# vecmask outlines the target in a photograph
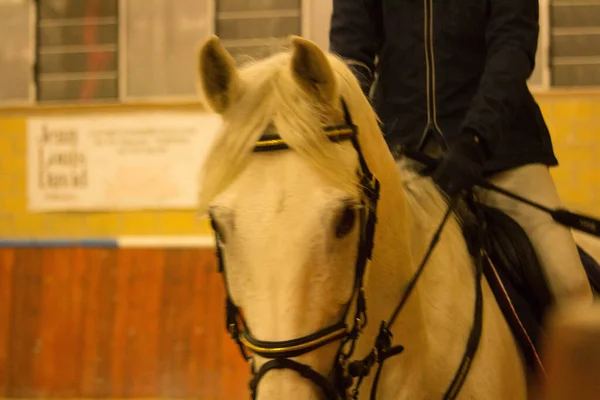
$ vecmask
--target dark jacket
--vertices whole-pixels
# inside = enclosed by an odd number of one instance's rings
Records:
[[[381,120],[388,144],[393,151],[397,144],[417,148],[425,132],[432,137],[441,137],[450,144],[463,132],[470,130],[478,133],[486,143],[491,156],[485,167],[487,174],[531,163],[557,164],[548,130],[540,110],[526,84],[534,68],[538,36],[538,0],[334,0],[330,34],[330,50],[347,60],[366,90],[376,76],[371,101]]]

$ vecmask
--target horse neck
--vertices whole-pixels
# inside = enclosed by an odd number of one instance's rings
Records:
[[[470,259],[457,221],[451,218],[445,226],[443,235],[410,297],[392,328],[393,345],[401,344],[405,349],[400,355],[386,361],[386,368],[379,385],[385,394],[386,380],[392,393],[384,398],[396,398],[393,393],[404,392],[413,394],[429,390],[428,386],[436,380],[435,374],[440,370],[434,366],[448,349],[453,346],[452,341],[462,340],[471,322],[474,291]],[[357,348],[357,356],[364,357],[372,347],[381,321],[388,320],[421,262],[435,230],[439,224],[444,210],[439,209],[430,216],[415,214],[413,206],[407,200],[397,168],[392,159],[393,166],[387,165],[388,174],[375,171],[380,180],[382,189],[378,210],[378,221],[374,252],[370,270],[369,284],[366,289],[369,323]],[[365,387],[371,387],[373,372],[365,383]],[[417,186],[412,190],[421,190]]]
[[[362,359],[371,351],[378,333],[381,321],[388,321],[394,309],[400,300],[404,289],[414,273],[416,268],[413,234],[412,217],[409,213],[409,206],[403,193],[402,182],[397,166],[384,141],[369,139],[366,146],[365,156],[367,163],[381,185],[379,201],[377,207],[377,223],[375,233],[373,254],[365,279],[365,289],[367,301],[367,314],[369,322],[358,341],[354,359]],[[409,325],[399,320],[393,326],[394,344],[398,343],[397,338],[402,338],[402,345],[411,348],[426,348],[427,344],[418,290],[414,291],[402,312],[403,320],[408,316]],[[360,392],[363,397],[369,392],[374,371],[365,380]]]

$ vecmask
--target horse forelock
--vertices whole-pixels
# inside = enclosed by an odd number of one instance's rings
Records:
[[[242,84],[240,96],[223,116],[220,131],[208,154],[202,170],[200,209],[205,211],[210,202],[230,185],[249,163],[254,146],[271,122],[283,140],[332,184],[356,198],[360,197],[361,191],[357,183],[356,164],[351,165],[340,161],[342,152],[347,151],[347,146],[331,143],[323,130],[324,125],[338,124],[343,122],[341,103],[334,109],[318,102],[302,89],[293,79],[290,66],[291,52],[283,52],[262,60],[248,62],[239,69]],[[360,88],[343,62],[334,56],[329,54],[330,63],[336,74],[340,97],[349,105],[360,131],[359,140],[365,153],[369,153],[367,135],[380,133],[375,115],[362,96]]]

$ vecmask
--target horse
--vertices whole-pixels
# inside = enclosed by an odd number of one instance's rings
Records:
[[[517,344],[487,282],[481,275],[461,229],[461,222],[429,177],[420,176],[413,162],[395,160],[385,142],[376,115],[344,61],[300,37],[291,37],[291,48],[239,67],[215,35],[199,48],[198,84],[203,103],[222,118],[221,130],[205,160],[200,179],[199,210],[211,217],[227,294],[227,328],[253,367],[252,396],[258,399],[314,399],[351,396],[367,399],[371,390],[379,399],[525,399],[527,395],[526,369]],[[430,246],[436,231],[438,239],[434,249]],[[378,365],[377,374],[364,374]]]

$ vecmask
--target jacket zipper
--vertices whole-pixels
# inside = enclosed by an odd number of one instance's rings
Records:
[[[433,38],[433,0],[424,0],[424,43],[426,67],[427,105],[427,121],[418,150],[422,150],[429,136],[434,135],[438,135],[442,140],[444,146],[447,146],[445,138],[437,122],[435,79],[435,68]]]

